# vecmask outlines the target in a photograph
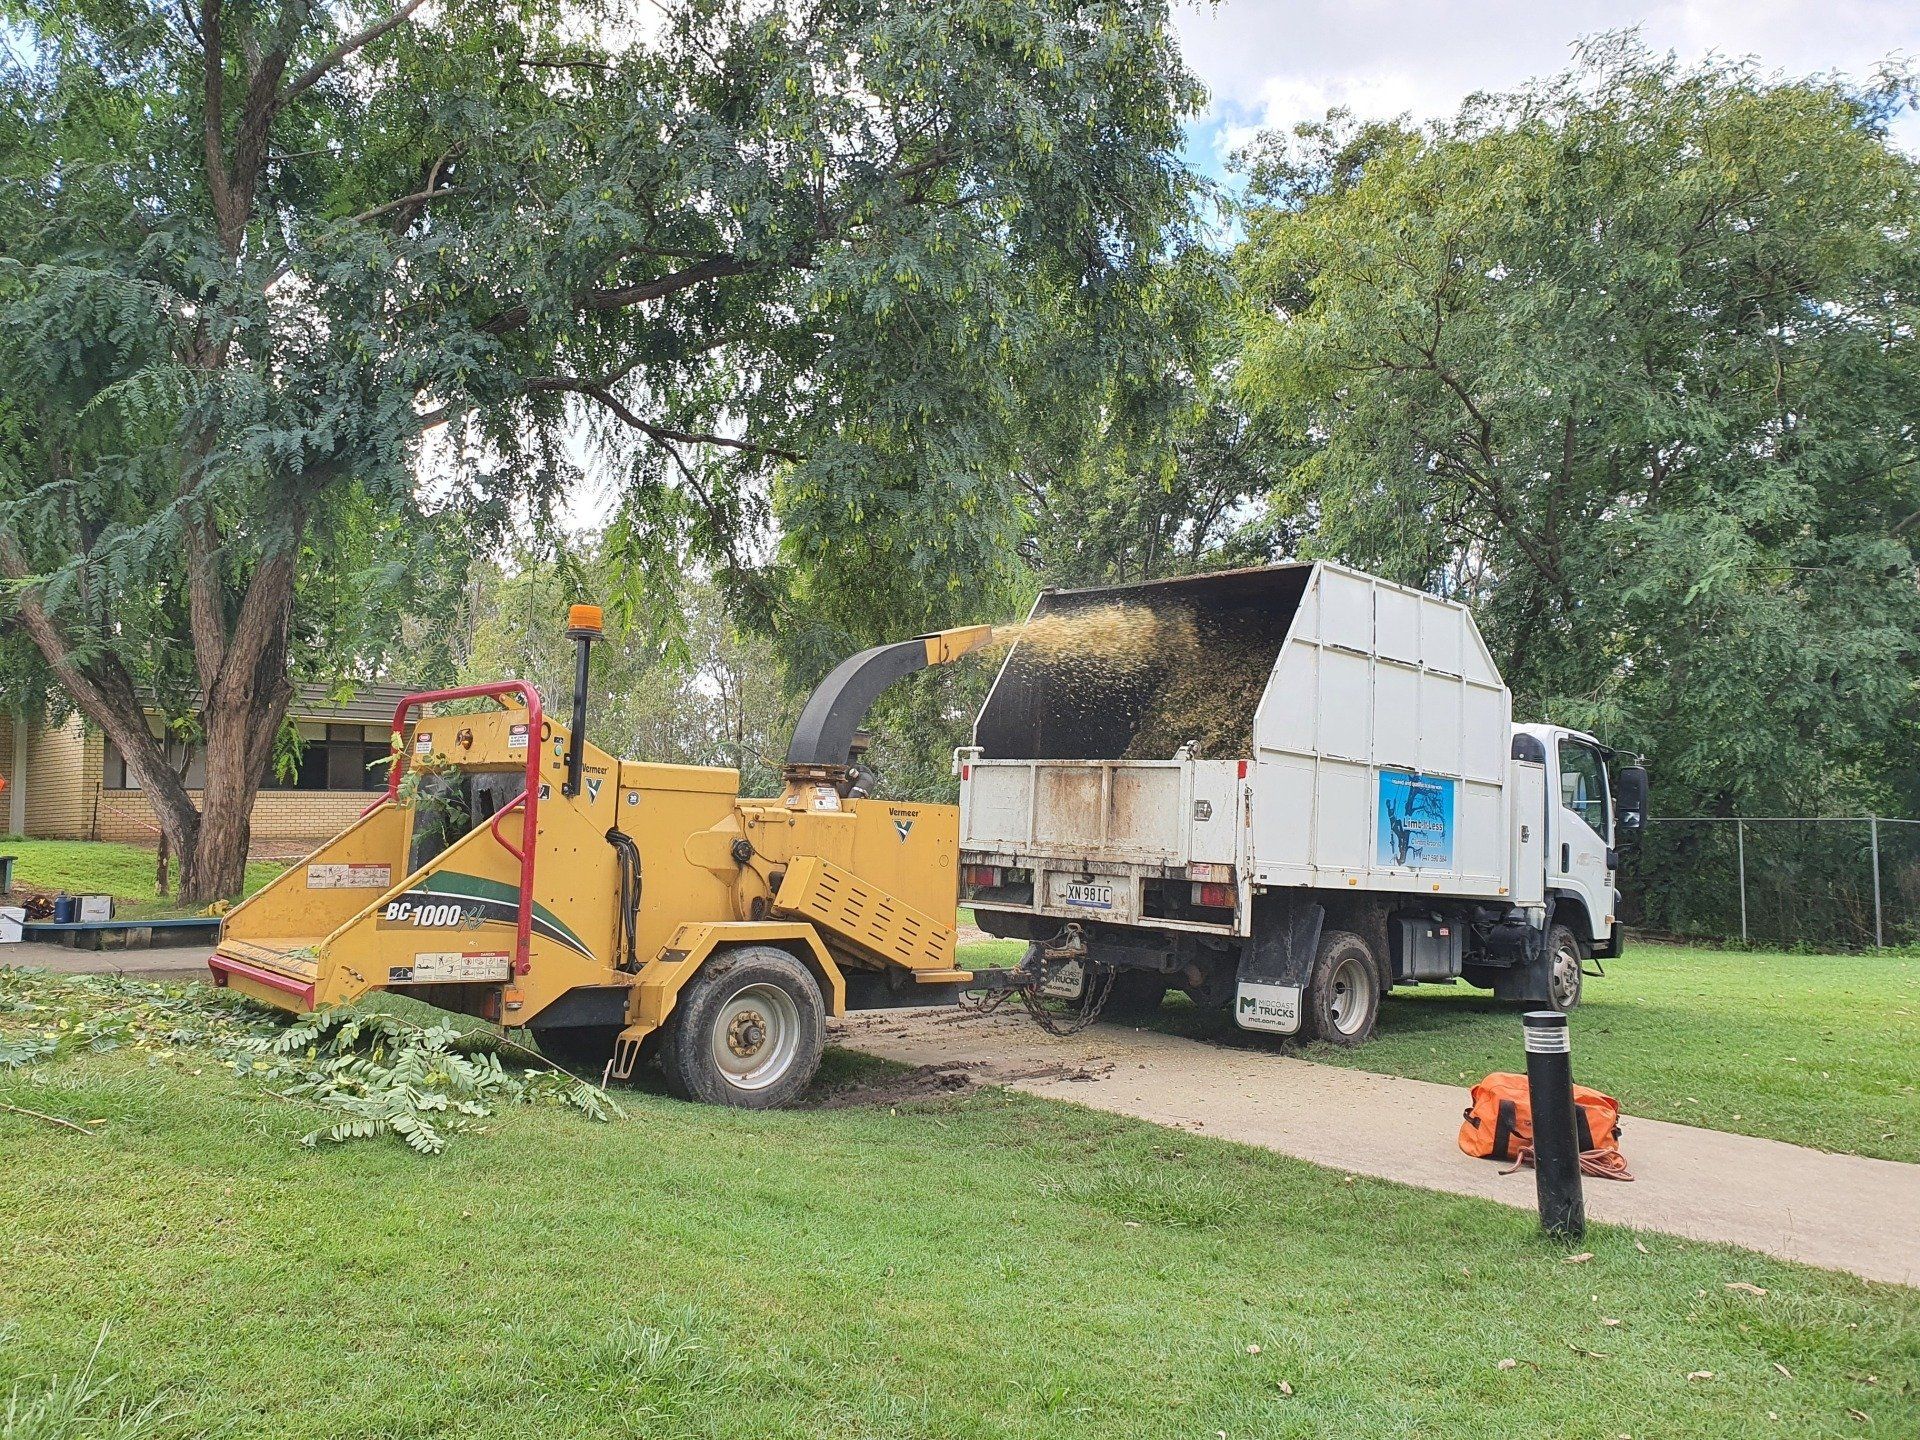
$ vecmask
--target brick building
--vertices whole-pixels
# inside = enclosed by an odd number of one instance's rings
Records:
[[[61,723],[23,721],[0,713],[0,777],[9,782],[0,795],[0,832],[31,837],[153,842],[159,829],[152,808],[115,748],[98,729],[76,715]],[[388,753],[392,712],[410,687],[369,683],[345,704],[333,704],[318,687],[302,687],[291,712],[305,742],[297,775],[287,779],[269,774],[252,810],[254,840],[317,841],[337,833],[363,810],[384,782],[380,771],[367,768]],[[197,782],[204,773],[204,752],[182,746],[173,752],[197,801]]]

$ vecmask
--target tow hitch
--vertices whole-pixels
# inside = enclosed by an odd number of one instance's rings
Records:
[[[990,1013],[1016,997],[1037,1024],[1057,1037],[1073,1034],[1096,1021],[1112,990],[1116,972],[1111,966],[1091,967],[1084,932],[1078,922],[1070,922],[1048,940],[1032,942],[1017,967],[976,969],[965,991],[978,1012]]]

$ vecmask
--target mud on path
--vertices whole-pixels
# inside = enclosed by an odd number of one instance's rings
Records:
[[[1529,1209],[1535,1204],[1534,1176],[1463,1156],[1455,1142],[1467,1089],[1316,1063],[1265,1049],[1242,1049],[1105,1023],[1056,1039],[1010,1008],[989,1014],[948,1006],[928,1010],[863,1012],[834,1023],[832,1043],[912,1067],[897,1079],[908,1100],[996,1085],[1271,1150],[1333,1168]],[[1590,1219],[1748,1248],[1873,1279],[1920,1287],[1920,1228],[1913,1224],[1920,1166],[1840,1154],[1629,1115],[1622,1144],[1636,1180],[1632,1183],[1588,1182],[1583,1189]],[[875,1098],[851,1103],[887,1103],[883,1078]]]
[[[861,1080],[810,1093],[795,1103],[794,1108],[826,1110],[888,1106],[913,1103],[967,1094],[986,1086],[1011,1086],[1023,1083],[1082,1082],[1098,1078],[1096,1072],[1059,1065],[1020,1067],[996,1066],[984,1060],[968,1060],[919,1066],[866,1080]]]
[[[985,1087],[1087,1083],[1099,1079],[1112,1067],[1098,1063],[1077,1064],[1061,1059],[1025,1060],[978,1056],[937,1061],[814,1090],[795,1103],[795,1108],[829,1110],[907,1104],[964,1095]],[[828,1042],[869,1054],[874,1040],[909,1041],[914,1028],[900,1024],[898,1011],[859,1017],[830,1023]],[[957,1009],[914,1013],[914,1018],[935,1025],[976,1017]]]

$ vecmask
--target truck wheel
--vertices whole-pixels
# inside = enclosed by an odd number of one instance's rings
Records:
[[[1101,1012],[1103,1018],[1125,1023],[1142,1021],[1150,1018],[1160,1010],[1168,989],[1167,979],[1159,974],[1142,970],[1121,968],[1115,972],[1111,988]]]
[[[766,946],[742,946],[721,952],[709,960],[680,993],[661,1052],[668,1086],[679,1098],[750,1109],[775,1109],[789,1102],[811,1082],[819,1066],[824,1043],[824,1004],[817,982],[803,964],[786,951]]]
[[[1378,965],[1363,938],[1351,932],[1335,930],[1323,933],[1305,991],[1303,1027],[1306,1037],[1345,1047],[1357,1046],[1369,1038],[1375,1028],[1381,991]]]
[[[1556,1010],[1569,1011],[1579,1004],[1582,993],[1585,950],[1575,932],[1568,926],[1556,923],[1549,931],[1547,961],[1548,971],[1547,1002]]]
[[[532,1035],[542,1055],[558,1067],[584,1079],[599,1083],[613,1054],[622,1026],[553,1026],[532,1028]]]

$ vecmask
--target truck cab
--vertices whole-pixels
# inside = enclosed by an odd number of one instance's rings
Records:
[[[1620,953],[1617,879],[1622,850],[1636,841],[1645,816],[1645,772],[1638,767],[1617,764],[1614,752],[1589,733],[1549,724],[1527,724],[1514,727],[1513,758],[1543,765],[1547,781],[1543,817],[1544,893],[1551,906],[1551,922],[1572,931],[1586,954],[1612,958]],[[1527,817],[1515,815],[1515,825],[1527,824]]]

